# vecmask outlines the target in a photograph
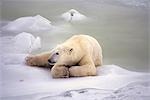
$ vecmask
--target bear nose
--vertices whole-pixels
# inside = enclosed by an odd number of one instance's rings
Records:
[[[48,59],[48,62],[51,63],[51,61],[52,60]]]
[[[55,63],[57,62],[50,60],[52,59],[48,59],[48,62],[51,63]]]

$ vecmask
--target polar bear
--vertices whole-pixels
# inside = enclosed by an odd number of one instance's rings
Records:
[[[74,35],[63,43],[59,45],[55,48],[49,52],[45,52],[40,54],[28,56],[26,58],[26,64],[32,66],[47,66],[52,65],[51,73],[53,78],[63,78],[72,76],[73,77],[93,76],[96,75],[96,66],[101,66],[102,64],[102,49],[97,40],[92,37],[88,35]]]

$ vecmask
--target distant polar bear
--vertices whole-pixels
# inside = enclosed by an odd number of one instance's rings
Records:
[[[102,65],[102,50],[97,40],[90,36],[86,35],[76,35],[67,40],[63,43],[59,45],[55,48],[49,52],[45,52],[41,54],[35,55],[30,56],[26,57],[26,63],[27,65],[36,66],[47,66],[48,64],[53,65],[54,65],[51,70],[51,75],[52,73],[53,78],[59,78],[73,76],[79,76],[77,77],[86,76],[91,76],[96,75],[96,66]]]

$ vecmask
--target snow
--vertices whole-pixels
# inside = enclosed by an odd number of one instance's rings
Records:
[[[3,48],[1,48],[3,49],[1,50],[6,52],[6,50],[8,54],[8,52],[11,53],[32,53],[30,52],[35,51],[41,48],[41,41],[40,37],[36,37],[36,39],[32,34],[24,32],[23,32],[21,33],[20,33],[17,35],[13,37],[14,36],[2,37],[1,36],[1,40],[2,44],[1,44]]]
[[[71,23],[66,23],[59,21],[62,23],[57,23],[57,25],[56,26],[51,24],[51,20],[50,22],[49,20],[45,18],[40,15],[35,15],[37,16],[30,16],[17,18],[17,19],[13,21],[1,22],[2,24],[4,23],[3,27],[0,27],[0,35],[2,35],[6,33],[8,34],[8,33],[12,34],[13,33],[17,34],[22,33],[38,34],[57,33],[70,33],[70,31],[74,31],[73,27],[69,24]],[[72,20],[72,21],[81,20],[85,18],[86,17],[75,10],[71,10],[71,11],[75,11],[75,15]],[[69,13],[65,13],[63,17],[66,19],[66,15],[68,16],[67,18],[71,18],[67,15]]]
[[[9,54],[2,54],[2,64],[0,65],[4,65],[1,68],[3,77],[2,78],[2,94],[1,96],[3,100],[28,100],[32,98],[32,100],[85,100],[83,99],[90,100],[96,100],[94,99],[103,100],[132,100],[133,98],[137,100],[142,100],[143,97],[146,100],[150,99],[150,93],[149,95],[150,85],[150,80],[146,77],[150,77],[150,73],[142,73],[129,71],[120,67],[116,65],[104,65],[100,67],[97,68],[98,76],[80,77],[65,78],[59,79],[54,79],[51,77],[50,70],[49,68],[43,68],[33,67],[25,65],[24,59],[29,54],[20,54],[22,53],[15,54],[11,53]]]
[[[120,100],[133,100],[133,99],[137,100],[138,97],[138,100],[149,100],[150,98],[150,81],[142,81],[144,82],[140,81],[136,81],[138,82],[134,82],[122,88],[115,91],[109,96],[104,98],[104,100],[117,100],[115,99]]]
[[[72,9],[62,14],[61,16],[65,21],[70,22],[79,21],[86,20],[88,18],[86,16],[80,13],[76,10],[74,9]]]
[[[19,49],[16,51],[27,52],[31,53],[33,51],[37,50],[41,48],[41,41],[40,37],[36,37],[36,38],[31,34],[29,33],[23,32],[19,34],[13,38],[15,47],[17,48],[15,49]]]
[[[33,33],[46,31],[50,31],[52,27],[51,22],[47,19],[39,15],[35,15],[37,16],[32,16],[22,17],[15,20],[7,24],[7,25],[1,28],[4,30],[10,32],[18,33],[25,32]]]

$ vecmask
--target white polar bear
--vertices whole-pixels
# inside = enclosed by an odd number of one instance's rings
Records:
[[[40,37],[36,37],[36,38],[31,34],[29,33],[23,32],[17,35],[13,38],[14,42],[14,47],[16,51],[16,52],[25,53],[31,53],[31,52],[41,48],[41,41]]]
[[[75,21],[79,21],[87,19],[88,18],[84,15],[80,13],[76,10],[74,9],[72,9],[62,14],[61,17],[66,21],[71,22]]]
[[[77,77],[90,76],[97,75],[96,67],[101,66],[103,57],[102,54],[102,49],[100,45],[96,39],[88,35],[75,35],[70,38],[54,48],[53,50],[41,53],[40,54],[27,56],[25,60],[26,60],[26,64],[32,66],[42,66],[44,67],[50,65],[50,66],[52,65],[51,73],[53,78],[61,78],[73,76],[73,77]]]

